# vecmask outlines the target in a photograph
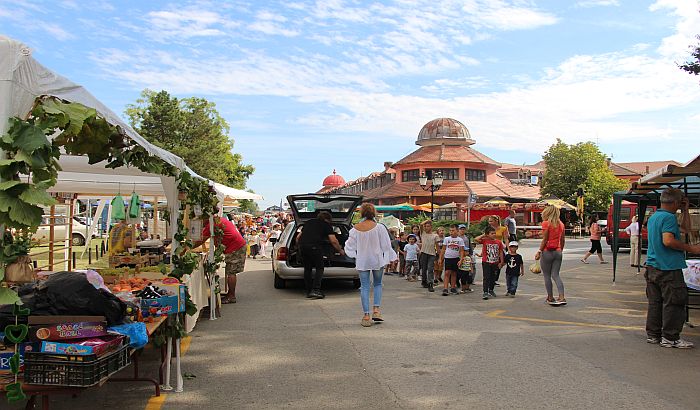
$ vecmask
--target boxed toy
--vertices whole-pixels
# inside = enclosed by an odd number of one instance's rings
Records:
[[[64,343],[49,341],[42,342],[40,351],[44,353],[53,353],[71,355],[93,355],[101,356],[115,349],[122,345],[124,337],[120,335],[111,335],[103,338],[96,338],[78,341],[71,343]]]
[[[51,340],[51,341],[89,338],[103,336],[107,335],[107,327],[105,322],[69,322],[62,323],[31,326],[29,330],[28,339],[31,341],[38,341]]]
[[[143,317],[156,316],[162,316],[181,312],[185,312],[186,289],[184,284],[165,284],[159,283],[158,286],[146,288],[141,296],[141,310]]]

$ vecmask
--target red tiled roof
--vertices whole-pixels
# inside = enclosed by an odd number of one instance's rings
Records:
[[[529,170],[532,172],[544,171],[544,166],[543,162],[539,163],[540,162],[530,165],[521,165],[505,163],[502,163],[499,171],[508,172],[517,172],[522,169],[523,170]]]
[[[501,164],[483,154],[467,146],[451,145],[436,145],[422,147],[411,153],[394,164],[407,164],[419,162],[476,162],[497,165]]]
[[[667,160],[663,161],[634,162],[615,163],[640,175],[645,175],[652,172],[671,164],[677,166],[681,166],[682,164],[676,161],[672,160]]]
[[[616,163],[612,162],[611,161],[609,168],[613,173],[616,176],[641,176],[641,174],[635,171]]]

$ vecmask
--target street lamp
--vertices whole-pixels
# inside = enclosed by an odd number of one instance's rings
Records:
[[[443,178],[440,172],[432,172],[431,179],[430,179],[423,173],[419,178],[419,184],[423,190],[431,192],[431,220],[434,220],[434,192],[439,190],[443,183]],[[430,185],[427,184],[430,182]]]

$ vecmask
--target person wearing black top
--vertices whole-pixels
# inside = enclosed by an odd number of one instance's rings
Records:
[[[524,266],[522,256],[517,253],[518,247],[518,241],[510,241],[508,248],[508,253],[505,254],[505,258],[504,260],[506,268],[507,291],[506,296],[515,296],[517,289],[519,277],[524,275]]]
[[[321,291],[321,285],[324,268],[324,249],[327,240],[341,255],[345,254],[336,237],[331,224],[332,220],[331,214],[326,211],[320,211],[316,219],[309,220],[302,226],[302,230],[297,235],[297,240],[303,261],[305,286],[308,298],[317,299],[321,299],[325,296]],[[315,274],[312,273],[315,268]]]

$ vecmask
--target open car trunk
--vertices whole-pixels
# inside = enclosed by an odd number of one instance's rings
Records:
[[[327,239],[324,244],[324,263],[325,267],[340,267],[355,268],[355,260],[345,255],[339,255]],[[296,234],[303,228],[303,224],[299,227],[297,227],[291,239],[289,249],[288,264],[292,267],[303,267],[303,262],[296,239]],[[343,248],[349,236],[349,228],[343,224],[333,224],[333,228],[336,237],[341,247]]]

